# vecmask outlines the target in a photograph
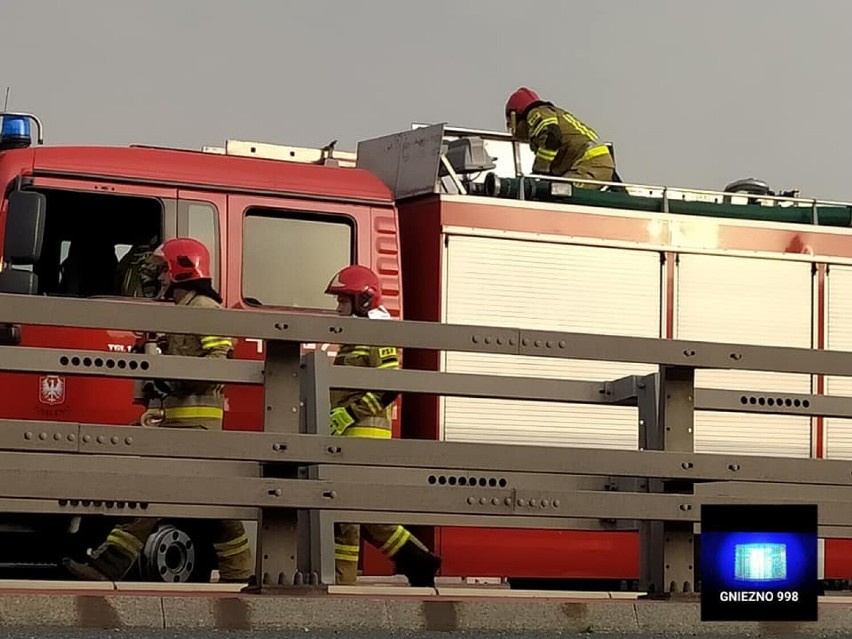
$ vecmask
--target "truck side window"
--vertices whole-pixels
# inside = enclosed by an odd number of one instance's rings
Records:
[[[54,189],[38,189],[47,196],[45,231],[41,258],[33,269],[39,278],[39,294],[73,297],[142,295],[138,289],[128,290],[124,283],[135,254],[150,250],[160,242],[163,213],[163,203],[154,198]]]
[[[242,295],[249,304],[323,310],[334,310],[337,300],[323,293],[329,281],[339,269],[352,263],[354,224],[350,218],[342,216],[314,215],[268,209],[248,209],[243,224]]]
[[[210,253],[212,282],[214,289],[219,290],[219,250],[218,227],[218,210],[214,205],[208,202],[188,200],[179,200],[178,205],[178,236],[186,236],[194,238],[202,242],[207,248]]]

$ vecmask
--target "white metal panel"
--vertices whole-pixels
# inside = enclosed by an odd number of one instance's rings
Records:
[[[677,271],[675,338],[760,345],[812,347],[813,276],[811,263],[712,255],[685,254],[680,256]],[[723,453],[736,452],[756,455],[811,456],[811,421],[810,417],[763,415],[698,411],[695,417],[695,448],[697,452]],[[696,386],[709,388],[811,393],[811,375],[721,370],[698,370],[696,374]]]
[[[830,265],[826,278],[827,289],[826,316],[827,322],[825,348],[831,350],[852,351],[852,267],[834,265]],[[826,418],[824,422],[825,428],[825,442],[824,457],[836,459],[852,459],[852,420],[832,418]],[[852,377],[827,376],[825,380],[825,393],[831,395],[852,396]]]
[[[660,337],[661,268],[660,255],[656,252],[553,243],[504,238],[465,236],[448,236],[445,259],[444,321],[451,323],[488,324],[510,327]],[[465,398],[446,398],[443,403],[443,436],[444,440],[563,446],[590,446],[606,448],[637,448],[638,433],[636,408]],[[446,353],[443,369],[450,372],[498,374],[570,379],[611,380],[627,375],[654,372],[654,366],[472,353]]]

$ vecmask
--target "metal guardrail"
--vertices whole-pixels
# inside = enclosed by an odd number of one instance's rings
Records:
[[[667,200],[674,195],[710,196],[724,199],[734,197],[772,202],[772,206],[790,206],[811,208],[813,215],[813,224],[818,223],[818,206],[851,207],[852,203],[843,201],[770,194],[754,194],[687,187],[629,182],[618,182],[576,178],[567,178],[524,173],[521,160],[521,149],[522,143],[512,137],[508,132],[459,127],[444,127],[444,135],[448,137],[478,137],[484,140],[511,144],[515,178],[528,179],[545,179],[550,182],[573,184],[586,184],[601,187],[620,187],[642,191],[654,192],[659,191],[664,204],[664,213],[668,210]],[[414,127],[429,126],[422,123],[415,123]],[[523,189],[519,189],[519,198],[523,200]]]
[[[846,461],[694,453],[694,409],[852,417],[852,398],[782,393],[695,389],[695,368],[718,368],[843,375],[852,370],[852,353],[415,322],[392,322],[262,311],[196,309],[130,301],[82,300],[0,295],[0,322],[53,325],[60,316],[64,326],[181,333],[219,334],[266,339],[264,363],[241,361],[203,362],[190,358],[13,346],[0,349],[0,371],[214,380],[242,384],[264,384],[264,432],[211,432],[38,421],[0,420],[0,507],[5,512],[133,515],[258,518],[257,573],[260,590],[298,583],[333,583],[333,522],[342,521],[535,528],[610,528],[638,521],[642,552],[642,587],[653,593],[694,591],[693,535],[702,503],[819,503],[820,534],[852,538],[852,474]],[[639,451],[630,451],[405,440],[380,441],[326,436],[330,388],[366,388],[414,393],[638,406]],[[326,353],[300,355],[300,343],[395,344],[404,348],[445,350],[659,364],[659,373],[602,382],[414,371],[378,371],[330,366]]]

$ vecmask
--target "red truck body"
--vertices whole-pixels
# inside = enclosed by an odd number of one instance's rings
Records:
[[[0,152],[0,184],[5,190],[0,217],[2,235],[9,192],[18,187],[47,195],[47,217],[43,255],[33,269],[40,277],[40,294],[81,296],[80,289],[68,291],[60,265],[93,235],[113,248],[116,263],[134,247],[188,234],[207,242],[214,258],[215,280],[228,307],[333,312],[334,301],[321,293],[334,270],[352,262],[373,267],[382,277],[384,303],[395,318],[515,326],[533,325],[545,310],[564,303],[566,311],[543,328],[697,338],[696,318],[709,313],[700,304],[741,303],[723,288],[745,284],[735,278],[714,283],[699,275],[707,270],[728,273],[758,265],[744,277],[760,290],[794,285],[782,269],[789,267],[802,282],[801,296],[789,302],[792,315],[812,318],[805,341],[816,348],[831,348],[833,330],[842,339],[831,305],[852,283],[838,276],[833,298],[828,274],[852,269],[851,229],[631,211],[613,206],[524,202],[472,196],[429,194],[397,202],[383,181],[367,170],[191,151],[137,147],[36,147]],[[634,531],[581,530],[547,531],[436,527],[418,530],[444,558],[443,576],[477,577],[635,580],[639,571],[638,534]],[[587,408],[568,413],[536,413],[528,406],[514,405],[512,423],[499,422],[492,405],[420,396],[403,398],[394,436],[428,439],[636,448],[627,412],[591,418]],[[131,403],[132,383],[127,380],[0,373],[3,396],[0,418],[130,424],[143,409]],[[790,426],[783,416],[757,425],[777,429],[781,455],[823,457],[843,455],[843,425],[816,418]],[[22,345],[121,351],[129,350],[137,336],[123,331],[64,329],[58,317],[56,327],[21,326]],[[531,374],[570,374],[561,369],[538,370],[531,362],[460,359],[436,353],[403,353],[405,367],[500,374],[506,365],[520,365]],[[262,388],[227,387],[225,430],[262,430]],[[706,423],[697,451],[755,450],[756,443],[721,418]],[[852,579],[852,543],[827,539],[822,547],[824,579]],[[365,574],[388,574],[391,566],[368,547],[363,558]],[[239,339],[235,354],[237,358],[261,359],[262,342]],[[615,369],[583,369],[577,378],[602,379],[620,377]],[[827,380],[815,375],[806,384],[819,394],[827,391]],[[567,278],[578,282],[570,291],[546,280]],[[584,306],[562,297],[567,292],[596,304]],[[629,316],[645,323],[640,327],[610,319]],[[121,295],[119,287],[106,285],[98,295]],[[575,265],[557,272],[554,264]]]

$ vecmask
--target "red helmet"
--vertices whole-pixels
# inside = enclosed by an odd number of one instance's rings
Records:
[[[184,237],[167,240],[154,251],[153,256],[162,260],[165,264],[165,271],[170,285],[177,285],[186,282],[210,279],[210,258],[208,250],[203,243],[193,238]]]
[[[340,270],[332,279],[324,292],[330,295],[349,295],[353,297],[353,309],[363,313],[381,306],[381,285],[378,275],[369,268],[359,265],[351,265]]]
[[[519,117],[524,115],[528,108],[535,103],[542,101],[538,94],[532,90],[525,87],[521,87],[514,92],[509,98],[505,107],[505,114],[508,118],[511,112],[515,112]]]

